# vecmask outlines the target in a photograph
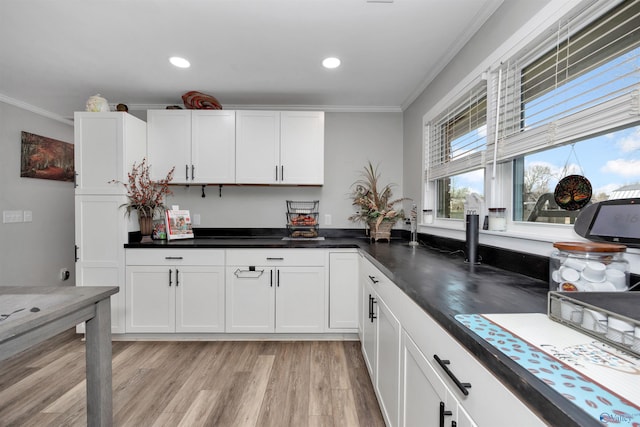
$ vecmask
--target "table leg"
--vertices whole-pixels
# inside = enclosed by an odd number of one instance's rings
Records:
[[[112,358],[111,335],[111,320],[110,297],[96,303],[96,316],[86,322],[86,367],[87,401],[87,422],[89,427],[112,427]]]

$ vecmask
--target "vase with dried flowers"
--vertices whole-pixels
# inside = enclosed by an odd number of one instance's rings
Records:
[[[116,179],[109,182],[123,184],[127,192],[128,202],[122,205],[126,209],[126,215],[130,215],[133,211],[137,212],[142,238],[142,242],[147,242],[151,240],[154,214],[164,211],[164,197],[173,194],[169,187],[169,183],[172,181],[175,167],[170,170],[165,178],[155,181],[150,178],[150,167],[145,157],[139,165],[134,162],[131,172],[128,173],[128,182],[122,182]]]
[[[369,227],[370,239],[376,241],[380,239],[386,239],[390,241],[391,229],[396,222],[404,218],[404,211],[395,206],[405,200],[411,200],[403,197],[394,199],[392,190],[395,185],[390,183],[383,186],[379,183],[381,174],[378,170],[378,166],[374,167],[371,162],[368,162],[358,180],[353,183],[351,195],[353,205],[357,207],[358,211],[349,217],[348,219],[354,222],[365,222]]]

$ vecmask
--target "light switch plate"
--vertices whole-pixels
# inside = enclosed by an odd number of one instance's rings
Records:
[[[33,214],[32,211],[28,210],[25,210],[23,216],[23,221],[26,222],[32,222],[33,218]]]
[[[3,211],[3,223],[16,223],[23,222],[23,212],[21,211]]]

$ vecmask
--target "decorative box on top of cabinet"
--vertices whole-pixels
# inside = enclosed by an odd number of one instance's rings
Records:
[[[272,111],[238,110],[237,114],[236,149],[236,183],[248,184],[319,185],[324,184],[324,112],[294,111]]]
[[[152,179],[163,179],[171,168],[175,167],[173,183],[182,184],[230,184],[235,183],[235,157],[236,115],[234,110],[147,110],[148,140],[147,147]]]

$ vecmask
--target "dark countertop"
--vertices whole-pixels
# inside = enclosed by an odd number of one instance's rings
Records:
[[[328,238],[324,240],[303,241],[268,238],[214,238],[210,237],[148,244],[131,243],[126,248],[338,248],[359,248],[374,265],[432,317],[537,414],[552,426],[600,426],[598,422],[533,375],[455,320],[454,316],[458,314],[534,313],[546,313],[548,282],[482,264],[472,266],[465,262],[463,253],[442,251],[424,246],[410,247],[404,239],[392,239],[391,244],[384,242],[372,243],[366,238]]]

